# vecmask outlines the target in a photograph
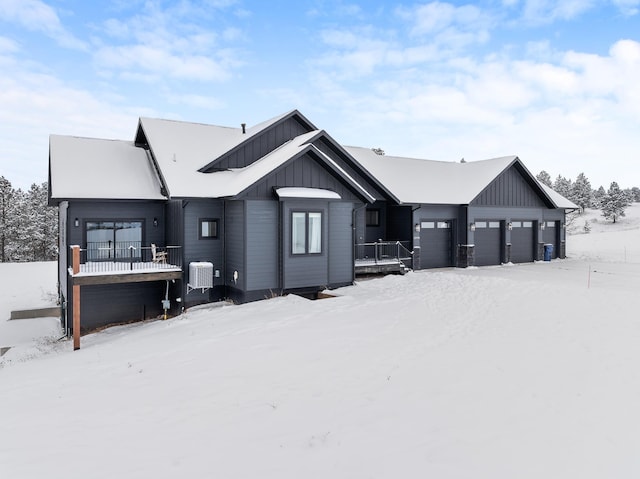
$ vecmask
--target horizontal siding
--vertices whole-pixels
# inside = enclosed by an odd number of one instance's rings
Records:
[[[155,317],[162,313],[161,301],[164,299],[166,283],[163,281],[105,285],[81,286],[81,331],[87,331],[111,324],[138,321]],[[68,319],[71,321],[72,310]]]
[[[329,255],[328,246],[328,202],[324,200],[292,200],[283,203],[283,249],[284,289],[291,289],[313,287],[324,287],[328,285],[328,259]],[[310,210],[322,212],[322,253],[315,255],[291,255],[291,214],[293,210],[305,211]]]
[[[246,201],[246,208],[247,222],[246,220],[247,238],[246,260],[247,268],[247,291],[266,289],[278,289],[279,283],[278,264],[279,260],[278,247],[279,242],[278,233],[278,215],[279,201]]]

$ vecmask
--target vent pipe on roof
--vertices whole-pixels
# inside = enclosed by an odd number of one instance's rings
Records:
[[[241,123],[242,131],[243,134],[246,134],[246,123]]]

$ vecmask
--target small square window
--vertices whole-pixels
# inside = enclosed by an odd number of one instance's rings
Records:
[[[366,212],[366,226],[379,226],[380,224],[380,210],[378,209],[367,209]]]
[[[199,239],[218,239],[218,219],[199,219]]]

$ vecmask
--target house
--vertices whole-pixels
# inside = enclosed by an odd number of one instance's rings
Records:
[[[556,255],[564,256],[564,210],[575,206],[539,184],[516,156],[463,164],[436,162],[378,155],[370,149],[342,147],[326,132],[317,128],[296,109],[252,127],[235,128],[141,117],[132,141],[96,139],[54,135],[50,136],[49,166],[50,204],[60,207],[60,233],[59,285],[67,330],[74,313],[80,313],[82,330],[180,312],[185,307],[227,299],[242,303],[289,292],[314,296],[320,290],[352,284],[357,270],[386,272],[439,267],[493,264],[539,260],[545,243],[554,244]]]
[[[366,225],[360,231],[360,239],[369,242],[379,238],[394,239],[410,245],[413,252],[412,269],[477,266],[529,262],[543,259],[545,245],[552,248],[551,257],[565,258],[565,211],[578,208],[574,204],[538,182],[518,157],[512,156],[467,163],[442,162],[380,155],[368,148],[346,147],[347,151],[383,184],[391,201],[378,200],[361,212],[359,223]]]

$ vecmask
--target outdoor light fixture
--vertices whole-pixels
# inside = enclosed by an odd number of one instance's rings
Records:
[[[79,219],[77,218],[75,218],[74,222],[74,226],[77,227],[79,226]]]
[[[416,223],[414,227],[415,232],[420,232],[420,224],[418,223]]]
[[[544,231],[545,229],[545,222],[541,222],[540,227],[540,229]]]
[[[158,226],[158,220],[155,216],[153,219],[153,226],[156,227]]]
[[[511,230],[513,229],[513,225],[512,222],[508,222],[508,230],[512,231]]]
[[[470,223],[469,227],[470,231],[474,231],[476,230],[476,226],[474,221],[473,223]]]

